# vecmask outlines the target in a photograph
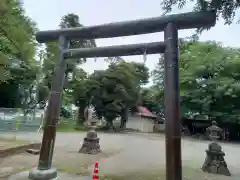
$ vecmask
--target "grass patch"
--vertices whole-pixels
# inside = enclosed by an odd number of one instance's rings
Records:
[[[107,176],[103,176],[102,179],[107,180],[165,180],[165,176],[163,176],[161,177],[160,175],[148,173],[149,174],[145,174],[141,173],[142,174],[136,173],[130,173],[132,174],[128,174],[119,176],[113,175]]]
[[[165,172],[164,170],[160,170],[152,171],[151,170],[148,172],[135,172],[119,175],[110,175],[102,176],[102,179],[105,180],[165,180]]]
[[[78,126],[74,123],[76,122],[62,121],[58,124],[57,128],[57,132],[85,132],[88,130],[82,126]]]
[[[77,152],[67,152],[70,154],[66,154],[65,157],[60,157],[57,155],[56,157],[53,161],[53,166],[57,168],[59,170],[58,171],[66,173],[73,175],[83,176],[87,176],[91,174],[93,170],[92,164],[93,165],[96,161],[100,161],[101,159],[105,159],[109,157],[119,153],[121,151],[119,150],[109,150],[105,151],[102,151],[104,152],[94,155],[80,154]]]
[[[91,164],[86,164],[80,163],[82,164],[78,164],[78,166],[73,165],[63,166],[56,165],[56,167],[59,172],[68,173],[73,175],[84,176],[89,175],[89,171],[88,169],[90,165]]]

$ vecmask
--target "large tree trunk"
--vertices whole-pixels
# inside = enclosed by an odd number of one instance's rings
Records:
[[[107,121],[107,126],[106,126],[109,131],[113,131],[111,130],[115,131],[116,131],[116,130],[113,124],[113,120],[109,121]]]
[[[121,123],[120,128],[124,130],[126,129],[126,123],[128,120],[128,108],[126,108],[122,111],[121,118]]]

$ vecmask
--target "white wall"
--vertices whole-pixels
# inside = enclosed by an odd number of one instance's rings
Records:
[[[126,125],[126,128],[138,130],[141,132],[153,132],[154,121],[150,119],[144,118],[142,118],[138,116],[130,116],[128,121]]]

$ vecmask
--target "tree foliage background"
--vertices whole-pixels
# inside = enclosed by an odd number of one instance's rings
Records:
[[[130,111],[134,112],[140,105],[145,106],[153,112],[164,115],[164,59],[160,55],[158,65],[151,73],[144,63],[129,62],[120,57],[113,57],[105,59],[109,64],[108,69],[96,71],[90,75],[81,68],[81,64],[85,63],[87,59],[68,59],[65,74],[64,89],[62,95],[62,109],[67,106],[70,110],[73,103],[78,109],[78,113],[77,124],[81,124],[84,120],[84,109],[90,104],[94,105],[99,118],[104,117],[108,123],[108,127],[113,128],[112,122],[117,117],[121,116],[121,127],[124,128]],[[0,107],[10,108],[35,109],[37,104],[44,107],[48,99],[48,95],[51,88],[51,84],[59,56],[58,44],[55,42],[47,43],[45,49],[39,48],[34,39],[34,35],[37,29],[35,24],[25,13],[20,0],[1,0],[0,5],[0,94]],[[180,77],[181,99],[181,116],[194,118],[199,117],[211,120],[235,122],[239,122],[240,104],[240,52],[239,48],[226,47],[219,43],[215,42],[201,42],[194,36],[191,38],[179,40],[180,48]],[[181,8],[191,2],[195,2],[195,10],[211,8],[215,8],[218,16],[224,18],[226,24],[231,24],[238,12],[239,5],[239,1],[218,1],[214,0],[209,3],[201,0],[192,1],[184,0],[165,0],[160,3],[166,13],[171,11],[172,7],[176,5]],[[62,17],[59,24],[59,28],[74,27],[82,27],[79,17],[75,14],[70,13]],[[69,42],[70,48],[96,47],[95,40],[75,40]],[[143,86],[148,83],[150,78],[154,81],[152,86]]]
[[[216,13],[218,18],[222,17],[225,21],[225,24],[231,24],[234,20],[234,19],[239,13],[240,1],[238,0],[193,0],[161,0],[160,2],[161,6],[164,11],[164,14],[171,12],[174,6],[179,8],[182,9],[182,8],[191,4],[194,3],[195,5],[193,9],[194,11],[205,10],[209,9],[210,8],[216,9]]]
[[[112,121],[118,116],[122,116],[122,128],[126,122],[128,117],[128,113],[129,109],[136,109],[136,107],[139,103],[141,85],[146,84],[148,81],[149,76],[148,69],[144,64],[131,62],[127,62],[123,60],[115,63],[110,63],[108,69],[99,71],[96,71],[87,78],[81,80],[75,84],[75,88],[73,92],[74,93],[75,105],[79,107],[79,120],[83,119],[83,115],[84,109],[88,104],[91,100],[91,104],[95,106],[97,113],[100,118],[103,117],[109,122],[109,126],[112,127]]]
[[[34,40],[34,36],[36,29],[35,23],[29,18],[25,14],[20,1],[14,0],[2,0],[0,3],[0,17],[1,15],[0,24],[0,91],[1,97],[0,106],[5,107],[24,107],[28,106],[32,103],[33,99],[32,94],[33,88],[33,84],[36,77],[37,69],[37,64],[35,60],[36,44]]]
[[[182,40],[180,48],[180,76],[181,100],[182,116],[190,116],[193,118],[200,114],[202,118],[206,118],[210,120],[227,121],[235,122],[239,120],[239,109],[240,111],[239,100],[240,86],[239,82],[240,58],[239,54],[240,52],[238,48],[225,47],[218,43],[214,42],[201,42],[189,40]],[[154,77],[160,81],[155,81],[155,84],[161,88],[159,85],[162,81],[162,72],[163,66],[162,61],[159,61],[159,65],[154,71]]]

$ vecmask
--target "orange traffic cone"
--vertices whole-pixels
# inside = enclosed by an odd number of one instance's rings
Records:
[[[97,161],[94,165],[93,173],[92,180],[99,180],[99,164]]]

